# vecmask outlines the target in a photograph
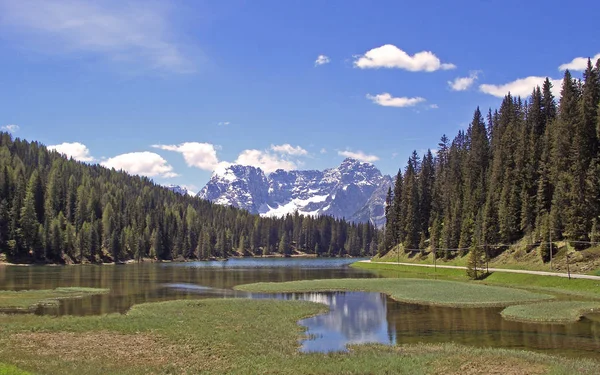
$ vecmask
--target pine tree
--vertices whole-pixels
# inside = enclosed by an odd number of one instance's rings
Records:
[[[388,250],[392,247],[399,245],[405,238],[405,219],[406,208],[403,194],[404,190],[404,178],[401,170],[399,170],[396,176],[393,193],[393,199],[392,210],[390,210],[390,215],[393,219],[393,223],[390,225],[392,245],[386,250]]]
[[[435,182],[435,168],[433,156],[431,150],[428,150],[423,159],[418,179],[419,187],[419,208],[420,226],[422,233],[422,237],[429,238],[429,228],[431,224],[431,216],[433,196],[433,189]]]
[[[113,208],[110,202],[105,205],[103,210],[102,219],[102,246],[105,251],[112,255],[113,255],[115,246],[113,233],[115,230],[115,226],[114,213]],[[113,257],[116,262],[117,259]]]
[[[291,248],[289,239],[287,231],[284,231],[284,232],[279,243],[278,249],[280,253],[286,255],[284,256],[289,256],[291,253]]]
[[[397,224],[396,221],[396,216],[395,212],[396,208],[394,205],[394,198],[391,187],[389,187],[386,197],[385,206],[385,214],[386,220],[385,229],[384,245],[379,255],[382,256],[386,253],[394,246],[395,242],[395,233]]]
[[[416,151],[414,151],[408,162],[405,174],[402,204],[403,204],[404,220],[404,229],[405,235],[403,244],[404,244],[405,249],[417,249],[419,245],[420,233],[421,228],[420,227],[421,221],[419,215],[420,211],[419,206],[419,196],[417,175],[418,163],[419,163]]]
[[[600,97],[597,84],[598,78],[590,60],[588,60],[588,65],[584,75],[584,81],[579,110],[580,119],[572,118],[564,119],[565,123],[573,119],[574,132],[571,148],[571,156],[569,176],[564,177],[570,188],[568,195],[569,204],[566,209],[567,221],[565,228],[568,238],[578,241],[588,241],[593,217],[593,211],[586,203],[586,180],[591,160],[597,155],[598,147],[598,141],[596,135],[595,123],[597,118],[597,108]],[[570,116],[577,116],[576,108],[568,108],[568,104],[574,106],[573,102],[564,101],[565,111]],[[561,97],[561,117],[563,109],[563,102]]]
[[[35,250],[39,250],[38,241],[38,229],[39,223],[37,218],[37,214],[35,210],[36,198],[36,192],[40,185],[39,175],[35,169],[29,180],[20,215],[20,225],[22,232],[24,248],[27,248],[30,253],[34,254],[35,258],[38,259],[42,256]]]
[[[463,176],[463,201],[460,238],[458,248],[464,248],[469,247],[472,241],[473,229],[474,221],[477,210],[485,204],[486,188],[486,177],[489,160],[489,142],[487,134],[486,126],[479,108],[477,108],[473,115],[473,119],[467,131],[464,167],[461,172]]]
[[[472,246],[469,252],[467,262],[467,276],[471,279],[476,280],[480,278],[485,273],[483,269],[485,262],[485,254],[480,246]]]

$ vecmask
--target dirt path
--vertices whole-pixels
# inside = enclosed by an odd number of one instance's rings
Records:
[[[544,276],[548,276],[563,277],[567,278],[570,276],[566,273],[550,272],[544,271],[522,270],[513,269],[493,268],[489,268],[489,272],[504,272],[511,273],[528,274]],[[428,264],[421,264],[397,262],[373,262],[370,260],[363,260],[359,262],[378,264],[395,264],[407,266],[429,267],[432,268],[436,267],[436,266]],[[600,280],[600,276],[587,275],[583,274],[577,274],[571,273],[570,277],[575,279],[579,279]],[[459,269],[466,270],[468,267],[461,266],[437,265],[437,269],[438,268],[455,269]]]

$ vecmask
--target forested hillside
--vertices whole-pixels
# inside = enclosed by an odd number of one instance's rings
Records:
[[[372,254],[376,247],[378,232],[369,224],[354,224],[324,216],[315,218],[292,214],[280,219],[262,218],[242,210],[216,205],[200,199],[181,195],[153,183],[150,179],[70,160],[40,144],[12,138],[9,133],[0,133],[0,256],[3,252],[8,260],[23,262],[96,262],[119,261],[149,257],[156,259],[204,259],[214,257],[226,257],[234,253],[268,254],[273,253],[290,254],[294,249],[306,252],[332,256]]]
[[[548,258],[550,241],[567,240],[574,248],[582,249],[600,241],[600,156],[599,149],[600,127],[600,60],[593,66],[590,61],[581,81],[573,79],[569,71],[565,72],[560,97],[557,101],[553,95],[551,82],[547,79],[541,88],[537,86],[528,99],[507,95],[498,110],[488,112],[486,117],[477,109],[467,130],[461,132],[451,141],[445,135],[441,138],[435,159],[430,151],[421,159],[414,151],[405,168],[398,173],[394,190],[388,192],[384,242],[379,253],[385,253],[400,243],[406,251],[423,250],[435,250],[438,256],[449,256],[455,250],[464,253],[470,250],[475,254],[482,248],[500,250],[502,245],[510,244],[524,238],[531,244],[542,243],[542,257]]]

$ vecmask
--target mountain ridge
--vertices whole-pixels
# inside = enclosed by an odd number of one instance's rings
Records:
[[[256,167],[236,164],[227,166],[214,171],[208,183],[198,192],[197,197],[209,200],[217,204],[234,206],[262,216],[279,217],[297,211],[302,214],[311,216],[328,215],[356,222],[369,222],[379,227],[385,223],[384,207],[386,190],[393,184],[391,177],[383,174],[371,163],[366,163],[347,157],[338,167],[322,170],[297,170],[287,171],[280,169],[268,174]]]

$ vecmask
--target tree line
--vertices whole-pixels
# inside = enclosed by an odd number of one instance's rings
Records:
[[[565,71],[558,103],[552,92],[552,82],[547,78],[541,87],[535,87],[529,98],[513,97],[510,93],[504,97],[499,109],[489,110],[485,118],[478,107],[466,131],[461,130],[452,141],[444,135],[439,142],[436,157],[429,150],[422,158],[414,151],[405,168],[397,173],[394,187],[388,191],[386,205],[386,227],[379,253],[384,254],[397,245],[402,245],[405,251],[422,250],[454,249],[463,254],[470,251],[473,258],[481,257],[481,249],[489,246],[512,244],[526,237],[529,244],[546,243],[542,248],[542,256],[547,262],[551,249],[548,243],[555,240],[567,240],[578,250],[600,241],[600,59],[594,65],[589,61],[582,79],[574,79],[569,71]],[[503,247],[495,246],[495,251],[501,251]]]
[[[275,253],[290,255],[295,250],[320,256],[371,255],[376,251],[379,233],[371,224],[351,223],[327,216],[309,217],[294,213],[281,218],[264,218],[239,209],[217,205],[194,197],[180,195],[154,183],[150,178],[131,175],[95,164],[88,164],[69,159],[37,142],[15,139],[8,133],[2,132],[0,136],[0,253],[9,260],[21,262],[107,262],[149,258],[160,260],[224,258],[233,255],[266,255]]]

